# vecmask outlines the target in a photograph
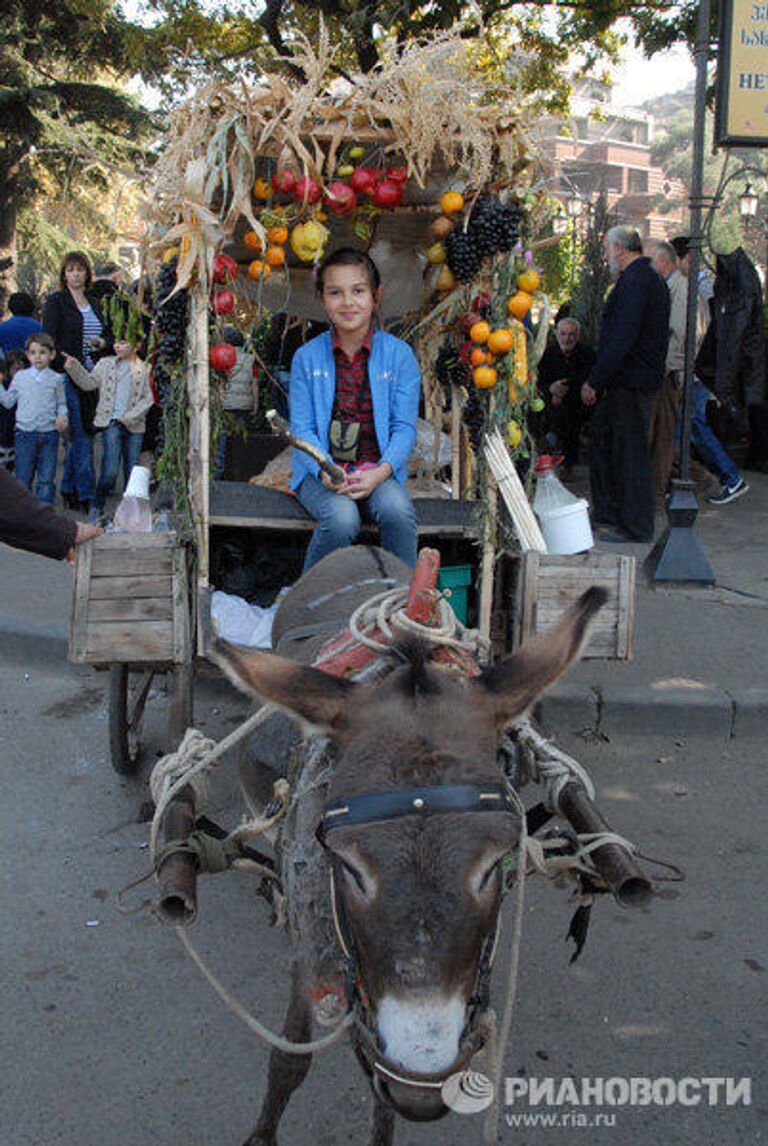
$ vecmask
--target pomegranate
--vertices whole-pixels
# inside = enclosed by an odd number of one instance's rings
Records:
[[[214,292],[212,299],[212,307],[216,315],[225,315],[232,312],[236,303],[236,298],[234,293],[228,289],[221,289]]]
[[[297,201],[313,204],[319,201],[321,197],[321,187],[316,181],[309,177],[303,177],[296,181],[292,190],[292,194]]]
[[[400,184],[404,184],[407,179],[407,168],[404,166],[391,166],[387,168],[386,175],[386,180]]]
[[[237,353],[235,347],[225,341],[214,345],[210,348],[209,355],[209,361],[212,368],[219,372],[226,373],[232,369],[235,365],[237,360]]]
[[[347,184],[339,181],[334,181],[325,190],[328,210],[333,214],[341,216],[348,214],[357,207],[357,197],[354,190]]]
[[[402,200],[402,185],[388,180],[384,180],[376,185],[371,194],[372,201],[375,206],[382,208],[393,208],[399,205]]]
[[[223,254],[216,254],[213,260],[213,282],[216,284],[221,284],[232,281],[237,277],[238,271],[238,266],[235,260],[228,256]]]
[[[376,170],[366,167],[360,167],[355,170],[350,177],[349,182],[350,186],[356,193],[361,194],[370,193],[376,184]]]
[[[287,195],[292,194],[296,183],[296,177],[294,173],[290,168],[286,168],[282,172],[273,174],[271,182],[274,192]]]

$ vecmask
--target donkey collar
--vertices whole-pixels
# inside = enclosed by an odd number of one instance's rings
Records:
[[[488,811],[492,812],[503,811],[518,813],[508,794],[506,786],[502,784],[476,785],[472,783],[401,789],[395,791],[363,793],[325,806],[322,824],[325,834],[337,827],[373,823],[416,815],[424,816],[438,813]]]

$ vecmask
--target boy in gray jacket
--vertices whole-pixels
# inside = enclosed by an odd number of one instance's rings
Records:
[[[26,351],[31,367],[17,372],[7,390],[0,389],[0,404],[9,409],[16,406],[16,420],[14,440],[16,478],[30,490],[36,476],[36,496],[42,503],[53,504],[55,491],[54,484],[60,432],[67,430],[68,421],[63,376],[49,368],[56,354],[54,342],[50,335],[41,332],[30,335],[26,342]]]

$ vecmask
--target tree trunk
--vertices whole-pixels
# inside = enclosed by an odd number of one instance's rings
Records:
[[[16,236],[18,209],[18,180],[13,176],[7,177],[0,170],[0,292],[11,292],[16,289]]]

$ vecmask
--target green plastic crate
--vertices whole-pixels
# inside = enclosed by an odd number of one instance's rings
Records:
[[[449,601],[459,621],[463,624],[467,625],[468,597],[468,590],[472,583],[472,565],[458,565],[442,567],[438,577],[438,588],[442,590],[449,589],[451,593]]]

